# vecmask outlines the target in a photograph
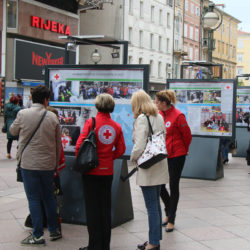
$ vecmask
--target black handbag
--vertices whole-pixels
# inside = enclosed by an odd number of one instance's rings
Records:
[[[2,133],[7,133],[7,124],[5,122],[2,128]]]
[[[45,111],[40,121],[39,122],[39,123],[33,133],[29,139],[26,143],[22,150],[20,157],[20,159],[17,165],[16,171],[17,175],[17,182],[23,182],[22,176],[21,173],[21,161],[22,155],[25,149],[33,137],[40,126],[42,122],[46,115],[47,111]]]
[[[78,154],[76,158],[76,162],[74,166],[73,165],[73,170],[74,170],[81,173],[82,174],[86,173],[95,168],[99,165],[99,162],[97,152],[97,143],[95,131],[94,132],[95,126],[95,119],[96,118],[92,117],[92,128],[87,137],[82,143],[79,150]]]

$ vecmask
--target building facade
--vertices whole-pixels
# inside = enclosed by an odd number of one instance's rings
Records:
[[[184,22],[183,43],[183,47],[184,51],[188,54],[184,58],[184,60],[193,61],[199,61],[200,59],[200,45],[201,11],[201,1],[199,0],[185,0],[184,3]],[[195,78],[195,74],[197,73],[193,68],[192,70],[186,69],[183,73],[184,78]]]
[[[44,67],[48,64],[64,64],[64,41],[58,38],[61,35],[78,35],[78,15],[48,5],[37,1],[29,0],[0,0],[2,14],[0,23],[1,31],[1,77],[2,81],[1,102],[1,109],[3,112],[3,104],[8,101],[11,94],[21,94],[24,100],[24,104],[27,102],[31,88],[40,84],[44,84]],[[71,52],[70,61],[75,64],[75,52]]]
[[[214,63],[223,64],[223,78],[226,79],[230,79],[235,78],[236,74],[236,68],[237,60],[236,56],[237,50],[237,40],[238,34],[237,36],[238,25],[240,21],[227,13],[220,9],[219,10],[222,16],[222,22],[218,29],[217,28],[214,32],[214,40],[215,48],[213,52],[212,57]]]
[[[250,33],[249,33],[239,30],[238,32],[238,36],[237,55],[237,75],[246,74],[250,74]],[[239,78],[239,81],[243,82],[244,85],[250,86],[250,80],[246,78]]]
[[[149,92],[153,93],[166,87],[166,78],[172,78],[173,56],[173,30],[174,4],[174,0],[152,0],[148,1],[142,0],[127,0],[123,1],[119,0],[110,5],[106,5],[102,11],[96,10],[87,11],[80,16],[81,23],[80,34],[95,35],[99,34],[113,37],[117,39],[126,40],[130,42],[128,52],[128,64],[150,64],[150,75]],[[112,51],[100,48],[102,59],[101,64],[114,63],[118,60],[110,57]],[[93,51],[93,46],[89,49],[84,48],[80,50],[80,57],[84,63],[90,63],[90,58],[91,50]]]

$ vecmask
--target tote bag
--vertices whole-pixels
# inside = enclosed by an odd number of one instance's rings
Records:
[[[166,158],[167,157],[167,153],[165,139],[165,135],[163,131],[160,131],[154,134],[153,131],[150,121],[148,116],[146,115],[148,121],[149,129],[149,137],[144,151],[137,161],[138,167],[145,169],[149,168],[158,162]]]

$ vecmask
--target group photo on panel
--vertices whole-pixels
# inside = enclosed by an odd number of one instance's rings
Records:
[[[189,153],[189,148],[192,138],[190,129],[184,114],[175,107],[176,99],[175,92],[168,89],[157,92],[153,100],[142,88],[133,93],[130,100],[134,121],[132,131],[132,138],[133,146],[130,156],[131,164],[136,167],[136,183],[141,189],[147,213],[148,227],[148,241],[139,242],[135,249],[158,250],[164,233],[169,233],[174,231],[180,192],[179,187],[180,180],[186,157]],[[4,126],[1,130],[7,135],[7,158],[11,158],[11,148],[13,140],[18,140],[17,157],[18,166],[17,171],[18,181],[23,182],[29,208],[24,226],[32,228],[32,233],[21,241],[21,245],[39,246],[47,244],[44,235],[44,227],[48,228],[50,241],[54,241],[63,237],[62,220],[58,203],[58,198],[62,193],[60,185],[60,173],[65,167],[65,159],[61,131],[62,124],[61,119],[62,113],[71,112],[68,108],[63,109],[49,106],[50,89],[41,85],[33,89],[30,100],[31,105],[23,108],[21,96],[12,96],[5,108],[4,119]],[[126,147],[121,125],[112,119],[112,113],[116,106],[114,97],[108,93],[101,93],[95,97],[94,105],[97,111],[96,115],[85,120],[84,125],[75,144],[75,156],[76,162],[72,169],[81,174],[83,190],[85,199],[84,204],[86,212],[86,222],[88,234],[88,241],[78,250],[110,250],[112,219],[112,183],[114,172],[114,161],[125,153]],[[79,110],[78,116],[82,115]]]

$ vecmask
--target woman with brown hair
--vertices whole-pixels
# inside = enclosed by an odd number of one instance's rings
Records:
[[[166,144],[168,155],[168,167],[169,171],[170,191],[170,196],[169,194],[165,186],[166,185],[162,185],[160,195],[164,203],[165,207],[166,218],[163,224],[166,227],[165,232],[171,232],[174,230],[174,226],[176,214],[177,207],[179,199],[179,184],[182,171],[184,166],[186,155],[188,154],[189,148],[192,138],[190,129],[186,120],[185,115],[175,108],[176,99],[174,91],[170,90],[164,90],[156,93],[155,102],[158,108],[160,113],[164,119],[166,130]]]
[[[141,245],[137,245],[138,249],[147,249],[156,250],[160,249],[160,241],[162,238],[162,228],[161,223],[162,219],[160,201],[160,191],[161,185],[165,185],[168,181],[168,177],[167,160],[165,159],[146,169],[138,168],[137,177],[137,184],[141,187],[145,202],[148,214],[149,232],[149,239],[150,240]],[[131,102],[135,120],[133,131],[133,140],[134,144],[131,155],[131,161],[136,163],[138,159],[145,150],[150,131],[148,121],[146,116],[148,116],[154,133],[161,132],[166,133],[165,129],[164,122],[155,105],[148,94],[144,90],[139,90],[133,94]]]

